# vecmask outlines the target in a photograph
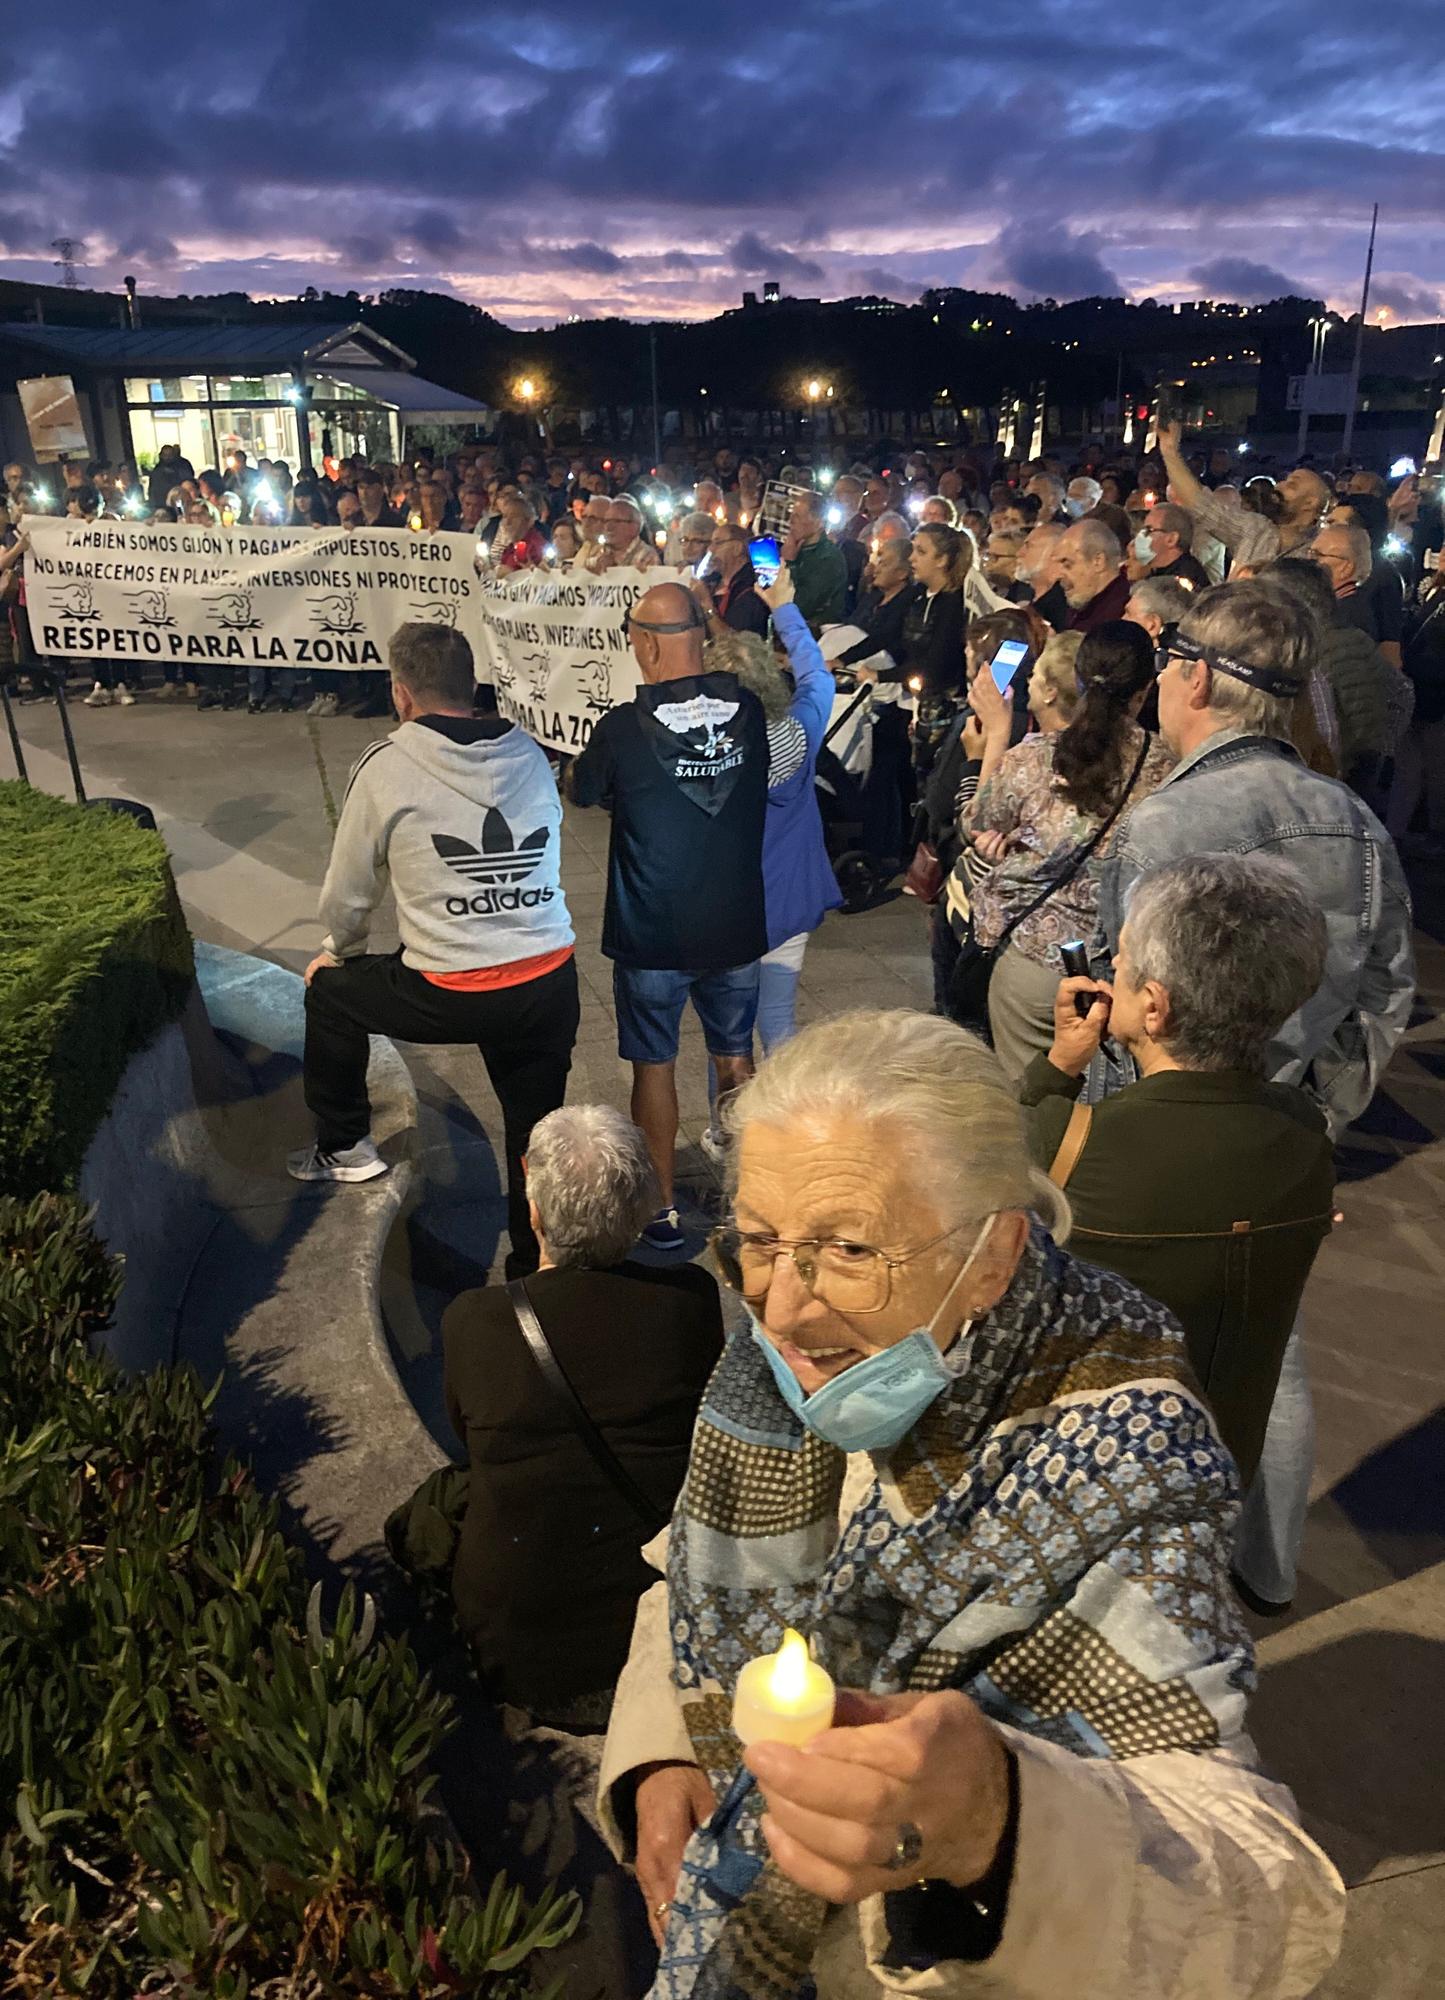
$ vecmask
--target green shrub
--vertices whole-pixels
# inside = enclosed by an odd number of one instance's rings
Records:
[[[27,1196],[43,1189],[73,1187],[89,1140],[106,1113],[127,1063],[181,1008],[194,973],[190,941],[175,891],[163,841],[124,814],[72,805],[19,783],[0,783],[0,1194]]]
[[[426,1770],[451,1720],[405,1642],[376,1635],[373,1608],[346,1591],[329,1633],[277,1526],[276,1509],[234,1461],[213,1458],[207,1395],[187,1368],[123,1379],[91,1342],[115,1303],[117,1277],[73,1199],[44,1196],[27,1205],[0,1199],[0,1513],[0,1799],[14,1802],[13,1827],[0,1838],[0,1991],[26,1996],[73,1994],[128,2000],[140,1992],[197,2000],[470,1994],[508,2000],[529,1991],[532,1955],[564,1941],[578,1922],[577,1899],[549,1894],[530,1907],[499,1878],[484,1901],[465,1892],[466,1861],[420,1817],[432,1784]]]

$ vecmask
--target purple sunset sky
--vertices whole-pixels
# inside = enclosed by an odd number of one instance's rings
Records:
[[[1016,14],[956,3],[906,9],[841,0],[676,11],[603,0],[593,6],[471,9],[425,0],[406,5],[130,0],[103,18],[93,9],[12,9],[0,82],[0,276],[54,283],[52,237],[84,241],[82,282],[112,287],[133,270],[145,291],[257,293],[420,286],[462,293],[515,325],[549,324],[570,314],[681,317],[712,314],[770,276],[809,296],[878,291],[909,300],[928,284],[958,283],[1061,299],[1092,292],[1255,301],[1296,290],[1354,310],[1372,200],[1383,206],[1372,310],[1427,320],[1445,312],[1445,36],[1434,0],[1402,0],[1367,14],[1345,0],[1197,1],[1133,10],[1095,0],[1043,0]]]

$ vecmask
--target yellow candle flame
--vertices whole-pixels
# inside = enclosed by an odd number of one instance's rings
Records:
[[[795,1703],[802,1699],[807,1688],[810,1660],[807,1643],[801,1634],[792,1628],[787,1628],[780,1648],[774,1656],[774,1664],[769,1682],[769,1692],[779,1703]]]

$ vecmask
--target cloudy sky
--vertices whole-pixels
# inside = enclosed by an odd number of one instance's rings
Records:
[[[1438,0],[1400,0],[1369,10],[1352,0],[1161,0],[1135,9],[1112,0],[1038,0],[1022,11],[957,0],[904,8],[867,0],[775,0],[773,5],[660,8],[622,0],[468,8],[454,0],[127,0],[112,9],[16,6],[7,11],[0,82],[0,276],[54,281],[52,237],[81,239],[84,282],[112,286],[133,270],[143,290],[294,295],[310,284],[339,290],[418,286],[457,291],[517,325],[549,324],[568,315],[707,316],[772,276],[806,296],[878,291],[906,300],[930,283],[962,283],[1060,299],[1094,292],[1260,300],[1290,289],[1354,309],[1372,200],[1382,208],[1374,303],[1405,319],[1445,313],[1445,31]]]

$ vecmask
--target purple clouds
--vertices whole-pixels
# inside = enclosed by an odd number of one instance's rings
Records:
[[[1275,0],[1266,32],[1229,0],[1158,10],[1137,29],[1101,0],[1044,0],[1016,20],[955,6],[911,13],[793,0],[781,10],[665,11],[616,0],[508,14],[416,0],[405,9],[333,8],[312,0],[253,0],[221,26],[212,10],[133,0],[103,15],[14,10],[0,85],[0,275],[50,281],[55,236],[84,239],[84,280],[114,287],[126,269],[163,291],[427,286],[459,292],[520,325],[577,314],[674,317],[711,313],[769,277],[808,295],[880,290],[900,298],[948,282],[1061,298],[1087,293],[1257,299],[1294,289],[1349,309],[1356,296],[1371,201],[1380,200],[1379,300],[1402,317],[1438,317],[1445,254],[1445,47],[1417,0],[1365,20],[1340,0]]]

